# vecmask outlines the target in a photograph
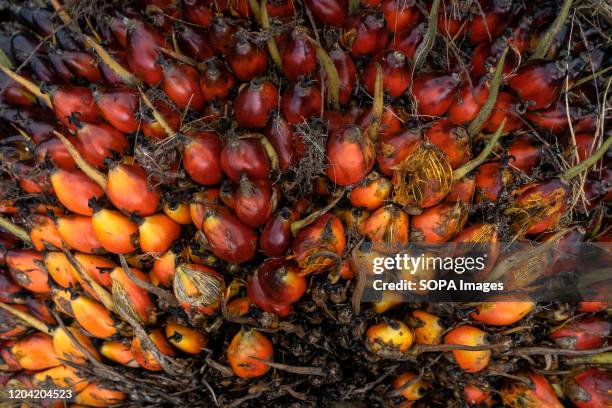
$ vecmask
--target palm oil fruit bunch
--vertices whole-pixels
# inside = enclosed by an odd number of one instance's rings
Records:
[[[374,257],[413,243],[432,246],[456,243],[449,255],[466,256],[475,248],[486,248],[486,260],[475,281],[499,281],[515,289],[533,276],[553,276],[573,266],[583,244],[605,249],[611,239],[612,177],[610,111],[612,9],[604,0],[302,0],[49,0],[0,2],[0,379],[2,399],[23,406],[76,406],[310,407],[321,406],[420,407],[474,406],[607,408],[612,406],[611,336],[609,270],[581,277],[599,295],[578,302],[506,297],[437,302],[420,290],[421,300],[408,302],[399,293],[385,292],[377,301],[361,301]],[[508,256],[508,244],[528,246],[531,258]],[[432,279],[436,271],[420,268],[415,277]],[[609,245],[601,258],[607,267],[611,259]],[[62,390],[58,399],[40,390]]]

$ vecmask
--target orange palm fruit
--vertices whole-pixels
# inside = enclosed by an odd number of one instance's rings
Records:
[[[125,400],[126,396],[123,392],[104,388],[96,383],[91,383],[84,389],[75,396],[74,403],[80,404],[92,407],[100,407],[102,408],[110,406],[115,406]]]
[[[445,344],[463,345],[470,346],[480,346],[488,344],[487,333],[475,327],[467,325],[462,325],[451,330],[445,335],[444,340]],[[481,371],[488,365],[491,354],[490,350],[475,351],[453,350],[452,352],[455,360],[461,369],[469,373],[475,373]]]
[[[101,304],[83,295],[77,295],[71,302],[71,307],[75,319],[82,328],[91,336],[99,338],[108,338],[118,333],[117,326],[117,322],[113,317],[108,309]]]
[[[464,226],[467,220],[468,213],[465,205],[458,201],[457,203],[444,202],[423,211],[421,214],[415,215],[411,218],[411,226],[410,239],[414,242],[437,243],[450,241]]]
[[[435,345],[440,344],[442,340],[442,335],[445,330],[445,328],[440,317],[423,310],[413,310],[408,319],[408,325],[414,330],[415,340],[416,344]]]
[[[46,252],[44,255],[44,264],[46,269],[53,280],[59,285],[64,288],[74,287],[78,282],[75,276],[74,268],[66,257],[62,252]]]
[[[374,211],[382,206],[392,190],[392,184],[390,180],[373,171],[352,189],[349,195],[349,200],[354,207],[364,208],[370,211]]]
[[[0,340],[10,339],[19,337],[28,331],[28,327],[23,322],[18,319],[16,319],[7,311],[3,309],[0,309]],[[24,305],[15,304],[17,305],[12,305],[14,308],[26,313],[28,312],[28,307]]]
[[[430,388],[429,384],[422,379],[418,378],[416,374],[411,372],[407,372],[399,375],[394,379],[392,385],[395,390],[400,390],[399,394],[407,400],[410,401],[416,401],[422,398],[427,389]],[[411,384],[406,384],[411,381]]]
[[[124,312],[130,313],[132,318],[135,318],[143,324],[147,324],[154,323],[156,319],[156,312],[155,305],[148,293],[148,292],[136,285],[130,278],[122,267],[115,267],[110,274],[112,282],[112,288],[113,298],[116,304],[124,305],[129,310],[124,310]],[[148,276],[139,270],[134,268],[129,268],[132,274],[141,280],[148,281]]]
[[[234,372],[234,374],[242,378],[252,378],[265,375],[270,370],[269,366],[253,357],[266,361],[273,361],[273,344],[265,335],[254,329],[245,330],[243,329],[234,336],[227,350],[227,359]]]
[[[190,215],[193,223],[198,229],[202,228],[205,212],[208,205],[213,204],[220,204],[220,190],[217,188],[212,188],[194,193],[189,204]]]
[[[144,368],[151,371],[158,371],[162,370],[162,366],[152,353],[144,348],[141,344],[140,340],[135,336],[133,339],[130,350],[138,364]],[[164,335],[161,329],[157,328],[154,329],[148,334],[149,338],[155,345],[162,354],[169,356],[174,356],[175,354],[174,350]]]
[[[505,407],[514,408],[530,407],[539,408],[563,408],[563,404],[559,401],[554,390],[544,376],[528,371],[527,376],[531,384],[520,382],[511,383],[501,389],[501,396],[502,402]]]
[[[14,359],[21,368],[25,370],[32,370],[37,371],[57,366],[61,364],[53,344],[53,339],[50,335],[39,332],[23,338],[17,341],[10,347],[9,352],[10,356]]]
[[[468,315],[475,320],[490,325],[502,326],[511,325],[521,320],[534,309],[535,303],[527,301],[523,302],[515,301],[493,301],[491,302],[485,302],[480,304],[475,307],[476,310]]]
[[[244,316],[248,314],[251,303],[249,297],[240,297],[234,299],[227,303],[226,309],[229,316],[236,318]]]
[[[177,265],[177,259],[179,256],[172,248],[160,256],[155,258],[153,265],[150,272],[151,276],[155,278],[163,286],[168,287],[172,285],[176,267]]]
[[[120,210],[136,214],[140,216],[146,216],[154,214],[158,207],[161,196],[158,188],[149,188],[147,178],[147,174],[143,168],[135,164],[129,164],[119,163],[109,169],[106,193],[113,205]]]
[[[342,222],[333,214],[326,213],[319,217],[311,224],[299,230],[292,244],[292,248],[295,255],[295,259],[304,274],[321,272],[335,262],[328,257],[319,255],[320,253],[326,251],[341,257],[346,246],[346,238]]]
[[[250,260],[255,257],[258,238],[258,234],[252,229],[244,225],[230,210],[223,206],[219,205],[207,205],[204,214],[202,225],[202,229],[210,245],[211,249],[215,256],[230,263],[242,263]]]
[[[170,343],[181,351],[191,354],[199,354],[207,344],[206,336],[202,333],[189,327],[184,326],[177,323],[173,320],[168,320],[165,327],[165,333],[166,337]]]
[[[88,362],[86,355],[74,343],[70,336],[71,335],[80,345],[84,349],[95,359],[99,361],[101,356],[91,342],[90,338],[85,335],[75,327],[59,327],[53,331],[53,344],[56,354],[60,359],[67,360],[76,364],[82,365]]]
[[[6,261],[10,274],[18,285],[34,293],[49,293],[50,289],[48,282],[48,274],[46,270],[40,266],[43,264],[43,257],[41,253],[33,250],[11,250],[6,253]]]
[[[124,343],[120,341],[105,341],[100,347],[100,354],[106,358],[110,360],[125,366],[134,368],[140,366],[134,358],[132,353],[130,349],[130,345]]]
[[[181,231],[181,226],[173,221],[170,217],[162,213],[158,213],[150,216],[144,217],[138,225],[140,249],[145,253],[154,253],[158,254],[167,251],[174,242],[179,238]]]
[[[35,250],[42,251],[49,248],[62,248],[63,245],[63,241],[56,227],[54,222],[50,217],[34,214],[29,217],[30,224],[29,235]]]
[[[74,215],[69,215],[67,216],[57,218],[56,223],[57,229],[62,239],[69,247],[81,252],[89,254],[100,253],[105,252],[101,244],[95,236],[92,224],[92,218],[88,216]]]
[[[65,207],[76,214],[90,216],[93,214],[93,210],[88,204],[91,199],[99,199],[104,196],[104,192],[101,187],[88,177],[85,173],[78,169],[70,170],[65,170],[57,168],[50,173],[50,181],[58,201]]]
[[[77,392],[82,391],[89,383],[84,378],[80,377],[74,368],[66,365],[60,365],[35,373],[32,377],[32,381],[33,385],[39,387],[47,385],[49,382],[59,388],[71,389]]]
[[[388,204],[374,211],[361,225],[361,233],[365,235],[371,242],[382,244],[395,244],[402,245],[407,244],[410,240],[409,231],[410,223],[408,214],[398,207],[392,204]]]
[[[491,406],[493,402],[491,392],[484,388],[478,385],[470,383],[464,387],[464,396],[465,400],[468,404],[473,405],[487,404],[487,406]]]
[[[105,287],[110,288],[111,284],[110,272],[117,266],[113,261],[106,257],[98,255],[82,254],[77,253],[73,256],[83,268],[85,273],[97,283]],[[84,289],[91,289],[88,284],[77,275],[76,278]]]
[[[91,219],[93,232],[103,248],[109,252],[116,254],[125,254],[133,252],[138,249],[138,225],[119,211],[101,208],[95,211]]]
[[[56,310],[70,317],[74,317],[72,309],[71,303],[73,296],[73,291],[66,289],[53,289],[51,292],[51,298],[55,306]]]
[[[390,354],[406,352],[412,345],[414,341],[414,336],[410,328],[400,321],[394,320],[389,320],[378,323],[371,326],[367,329],[365,336],[366,347],[372,352],[383,357]]]
[[[445,201],[454,203],[458,201],[466,205],[472,203],[476,186],[474,177],[468,175],[454,182],[448,195],[446,196]]]
[[[183,308],[188,311],[210,315],[214,313],[221,305],[222,295],[225,290],[225,284],[221,275],[215,271],[207,267],[195,264],[188,264],[182,263],[176,268],[173,283],[173,288],[175,296]]]
[[[185,202],[171,201],[165,201],[162,207],[164,213],[169,217],[176,223],[182,225],[188,225],[192,223],[190,211],[190,207],[189,203]]]

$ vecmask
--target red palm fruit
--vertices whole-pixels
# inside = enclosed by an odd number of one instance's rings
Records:
[[[360,232],[368,238],[372,243],[401,245],[409,243],[409,233],[410,224],[408,214],[399,208],[391,204],[388,204],[373,212],[361,225]]]
[[[35,386],[40,387],[44,387],[50,383],[60,388],[70,389],[76,392],[82,391],[89,383],[84,378],[80,377],[75,369],[66,365],[60,365],[37,373],[32,376],[32,381]]]
[[[528,371],[527,376],[531,383],[515,382],[507,385],[501,389],[501,397],[503,405],[512,408],[518,408],[527,406],[531,407],[552,408],[563,408],[563,404],[560,403],[554,390],[544,376]]]
[[[513,5],[509,2],[503,1],[493,1],[483,12],[475,14],[468,26],[469,39],[471,42],[476,44],[487,40],[491,41],[497,37],[503,32],[509,21],[509,13]]]
[[[338,130],[331,134],[327,142],[326,154],[328,158],[328,164],[325,170],[327,176],[335,183],[344,186],[354,184],[363,180],[373,167],[375,159],[375,152],[374,147],[369,138],[363,135],[358,126],[349,126]]]
[[[508,45],[507,37],[502,37],[492,42],[485,42],[478,45],[474,50],[471,57],[471,77],[474,79],[482,77],[494,68],[502,54]],[[507,53],[502,70],[504,80],[509,77],[520,63],[519,57],[515,52]]]
[[[223,100],[227,98],[231,90],[235,85],[236,81],[233,75],[229,72],[225,66],[225,64],[216,59],[211,59],[206,62],[204,71],[200,74],[200,86],[205,100],[210,101],[216,99]]]
[[[232,182],[228,180],[224,180],[221,185],[219,192],[219,198],[222,203],[227,207],[233,210],[235,210],[236,205],[235,201],[236,195],[236,186]]]
[[[566,73],[556,62],[552,61],[537,60],[527,62],[517,71],[509,81],[509,85],[519,96],[526,103],[529,110],[537,110],[549,107],[552,104],[558,99],[563,85],[563,79]]]
[[[533,16],[526,14],[521,17],[517,24],[514,25],[511,29],[511,33],[508,39],[508,44],[514,48],[518,53],[522,54],[529,49],[532,35],[533,20]]]
[[[112,261],[105,257],[96,255],[80,254],[74,254],[76,261],[83,267],[83,271],[97,283],[105,287],[110,288],[112,284],[110,273],[117,265]],[[79,281],[79,284],[91,294],[91,288],[78,274],[74,277]]]
[[[120,341],[105,341],[100,347],[100,354],[106,358],[122,365],[134,368],[139,366],[137,362],[135,361],[129,345],[125,344]]]
[[[479,203],[483,201],[496,201],[500,192],[505,186],[509,184],[512,179],[512,175],[507,168],[502,168],[502,164],[499,162],[490,162],[479,166],[475,178],[475,188],[476,202]]]
[[[11,165],[11,172],[13,175],[19,182],[20,187],[26,192],[32,194],[47,193],[51,192],[51,187],[45,174],[41,172],[36,168],[23,162],[19,162]]]
[[[412,61],[418,47],[421,43],[424,37],[425,31],[423,25],[418,25],[399,32],[394,33],[386,48],[388,49],[397,50],[403,53],[408,58]]]
[[[65,170],[73,170],[77,168],[76,164],[61,141],[56,138],[50,138],[36,145],[35,151],[36,161],[42,163],[49,157],[55,166]],[[74,144],[72,137],[71,140]]]
[[[413,0],[382,0],[381,9],[385,18],[387,27],[390,32],[395,33],[403,31],[419,21],[421,14],[418,8]]]
[[[501,326],[511,325],[521,320],[534,309],[535,303],[527,301],[523,302],[515,301],[494,301],[490,302],[485,302],[480,304],[475,307],[476,310],[468,315],[473,319],[488,325]]]
[[[103,122],[93,123],[85,123],[81,122],[76,133],[76,146],[82,155],[84,159],[92,165],[99,169],[105,168],[105,159],[113,157],[114,153],[122,155],[129,145],[126,136],[110,125]]]
[[[39,332],[23,338],[15,342],[8,350],[10,356],[18,365],[21,369],[28,370],[32,370],[36,371],[46,369],[60,365],[61,363],[55,351],[53,344],[53,338],[47,334]]]
[[[152,102],[153,105],[157,111],[165,120],[170,129],[174,132],[178,131],[180,127],[182,119],[180,114],[171,106],[163,100],[159,99]],[[157,140],[161,140],[170,136],[160,122],[158,122],[152,114],[144,116],[140,125],[144,135],[149,138]]]
[[[139,166],[135,164],[127,164],[119,163],[110,168],[108,174],[107,190],[106,193],[111,202],[120,210],[136,214],[140,216],[145,216],[152,215],[157,209],[160,201],[161,195],[158,188],[149,189],[146,172]]]
[[[391,50],[383,52],[372,59],[366,68],[363,77],[363,82],[366,90],[373,95],[375,85],[377,66],[380,65],[383,73],[383,90],[394,99],[402,96],[411,83],[412,77],[410,64],[406,56],[400,51]]]
[[[425,131],[425,135],[429,141],[435,145],[444,153],[445,153],[452,168],[455,169],[467,162],[471,154],[471,142],[466,129],[453,123],[447,119],[438,119]]]
[[[463,325],[448,331],[444,337],[444,343],[456,345],[479,346],[488,345],[487,333],[475,327],[467,325]],[[477,351],[471,351],[453,350],[452,352],[456,363],[466,372],[471,373],[475,373],[484,369],[490,361],[491,351],[487,350]]]
[[[295,150],[294,135],[292,128],[282,116],[275,114],[266,129],[265,135],[272,145],[279,159],[279,167],[282,172],[287,170],[297,163],[298,158]]]
[[[211,20],[214,14],[214,12],[211,6],[211,1],[207,0],[184,0],[183,3],[183,16],[185,20],[199,26],[207,27],[211,24]]]
[[[99,64],[100,69],[103,79],[103,81],[106,85],[120,87],[125,85],[125,79],[121,76],[109,65],[103,61],[100,61]],[[121,50],[114,50],[109,53],[116,63],[120,66],[127,71],[130,71],[127,63],[125,51]]]
[[[271,182],[266,179],[261,179],[251,182],[245,174],[240,181],[235,197],[235,204],[234,211],[241,222],[250,227],[257,227],[266,223],[272,214],[273,210],[273,190]]]
[[[256,77],[263,75],[267,69],[267,53],[264,48],[259,47],[247,40],[244,34],[238,35],[238,38],[229,52],[228,56],[228,63],[234,74],[240,81],[246,82],[251,80]]]
[[[354,207],[363,208],[367,209],[369,211],[374,211],[382,206],[392,190],[392,185],[390,181],[375,171],[372,171],[368,176],[353,188],[349,194],[349,200]]]
[[[0,301],[8,303],[16,303],[21,304],[26,302],[26,293],[11,277],[8,272],[2,272],[0,275]],[[4,254],[2,259],[3,263],[6,262],[6,254]]]
[[[58,323],[54,317],[52,312],[47,303],[47,299],[40,297],[42,298],[34,298],[29,300],[27,304],[29,312],[37,319],[49,325],[55,325]]]
[[[180,50],[186,55],[198,61],[204,61],[213,57],[215,53],[209,39],[208,31],[200,27],[184,24],[176,29],[177,36],[177,40]]]
[[[26,325],[18,319],[15,319],[13,315],[9,312],[3,309],[0,309],[0,341],[13,339],[20,338],[28,331],[28,326]],[[10,305],[14,308],[24,313],[28,313],[28,307],[24,305]]]
[[[486,85],[482,81],[473,88],[469,83],[466,83],[459,88],[448,110],[448,118],[452,123],[459,124],[466,124],[475,119],[488,97],[489,91]]]
[[[422,398],[427,390],[430,386],[429,384],[412,372],[406,372],[395,377],[392,384],[393,388],[399,392],[399,395],[408,401],[416,401]]]
[[[97,239],[105,250],[111,253],[118,254],[126,254],[134,252],[138,249],[138,225],[119,211],[101,208],[94,213],[91,220],[93,231]]]
[[[75,287],[78,281],[75,277],[74,269],[64,254],[60,252],[48,252],[44,254],[44,264],[46,269],[54,282],[64,288]]]
[[[453,203],[449,202],[443,202],[424,211],[420,214],[416,215],[411,218],[411,228],[410,237],[412,242],[438,243],[450,241],[458,232],[462,230],[467,220],[467,209],[465,205],[460,202]]]
[[[109,311],[101,304],[85,296],[78,295],[71,302],[71,308],[74,314],[74,318],[85,331],[90,335],[97,338],[101,338],[105,339],[117,334],[117,323]]]
[[[319,272],[334,264],[335,259],[329,257],[332,253],[342,257],[346,244],[346,239],[342,222],[333,214],[326,213],[317,218],[313,223],[299,230],[292,244],[292,248],[295,255],[295,259],[304,275]]]
[[[596,143],[595,136],[593,133],[579,133],[574,135],[576,145],[576,149],[579,161],[582,161],[589,157],[598,147]],[[573,149],[570,148],[571,151],[569,156],[573,155]]]
[[[248,297],[241,297],[231,300],[227,305],[227,312],[231,317],[235,318],[242,317],[248,314],[251,305],[250,301]]]
[[[83,365],[88,362],[86,355],[81,350],[81,348],[86,350],[94,359],[99,361],[101,359],[99,354],[91,342],[90,338],[85,335],[75,327],[58,327],[53,333],[53,345],[58,358],[69,361],[75,364]],[[79,343],[81,347],[77,346],[71,336]]]
[[[348,9],[347,0],[307,0],[306,5],[316,18],[317,20],[326,25],[335,26],[341,26],[347,16]]]
[[[128,19],[122,16],[112,16],[108,21],[108,26],[110,31],[115,39],[122,47],[126,47],[127,43]]]
[[[264,148],[258,140],[253,138],[233,138],[224,145],[221,151],[220,160],[221,167],[226,175],[234,182],[239,182],[241,178],[242,174],[246,174],[251,180],[263,179],[268,178],[270,171],[270,163]]]
[[[133,339],[130,350],[137,363],[146,370],[155,371],[162,371],[162,366],[153,353],[146,348],[142,346],[139,338],[136,335]],[[174,356],[175,354],[174,350],[171,345],[166,339],[162,330],[158,328],[156,328],[147,333],[149,338],[163,355],[168,356]]]
[[[59,234],[68,247],[83,253],[91,254],[103,252],[103,247],[96,237],[92,225],[92,218],[88,216],[74,215],[68,215],[56,219],[56,226]]]
[[[291,19],[295,13],[295,6],[293,0],[271,0],[266,3],[266,5],[269,16],[276,18],[283,21]]]
[[[598,368],[586,368],[573,373],[565,379],[563,386],[564,393],[574,405],[579,408],[604,408],[612,405],[612,396],[609,391],[612,387],[612,373]]]
[[[353,16],[350,16],[344,20],[344,30],[343,41],[352,54],[356,56],[367,55],[372,55],[384,49],[388,41],[387,29],[385,19],[381,13],[363,11]]]
[[[493,406],[493,401],[491,392],[484,388],[478,385],[470,383],[464,387],[463,391],[465,402],[471,406],[477,406],[482,404],[486,404],[486,406]]]
[[[562,348],[577,350],[589,350],[601,347],[610,335],[612,326],[610,322],[600,317],[592,316],[571,322],[553,330],[549,335],[549,338]]]
[[[11,81],[7,81],[2,84],[4,90],[1,95],[3,100],[12,105],[16,105],[26,107],[32,106],[37,102],[36,96],[31,93],[25,88],[21,85]]]
[[[127,313],[142,324],[150,324],[155,322],[156,316],[155,304],[152,300],[147,291],[135,284],[122,267],[115,267],[110,274],[112,285],[113,299],[116,299],[114,304],[121,303],[117,307],[128,308]],[[148,276],[136,268],[130,268],[130,271],[134,276],[143,281],[148,282]]]
[[[292,125],[296,125],[301,123],[315,115],[320,114],[322,107],[322,97],[319,87],[310,82],[298,82],[289,86],[282,95],[281,102],[281,112],[284,118]]]
[[[508,153],[510,157],[509,164],[511,166],[527,173],[531,172],[539,162],[543,152],[541,146],[535,145],[533,142],[533,138],[526,135],[522,135],[513,139],[508,148]]]
[[[254,329],[242,330],[234,336],[227,350],[227,359],[235,375],[241,378],[251,378],[263,376],[269,371],[270,367],[259,360],[269,361],[273,361],[273,343],[264,335]]]
[[[81,51],[61,51],[60,56],[64,63],[75,77],[85,79],[92,83],[97,83],[101,81],[102,77],[96,58],[92,54]]]
[[[214,185],[221,181],[222,177],[222,171],[220,162],[221,150],[221,141],[218,135],[214,132],[200,131],[192,131],[187,134],[188,140],[184,147],[183,154],[183,164],[185,169],[191,178],[196,182],[203,185]]]
[[[408,157],[418,150],[422,143],[420,130],[408,128],[389,135],[385,135],[380,138],[380,142],[378,146],[377,159],[377,163],[381,172],[387,176],[391,176],[396,168]]]
[[[75,396],[74,401],[77,404],[81,404],[85,406],[96,407],[106,407],[120,404],[127,397],[123,392],[102,387],[100,384],[95,383],[91,383],[83,390]]]
[[[291,228],[292,222],[296,221],[297,213],[284,206],[272,216],[268,221],[259,239],[259,247],[264,254],[270,257],[279,257],[285,255],[289,249],[292,241]]]
[[[366,348],[373,353],[383,357],[394,354],[407,352],[414,342],[414,336],[410,328],[400,321],[394,320],[389,320],[370,326],[365,333],[365,340]]]
[[[214,189],[210,188],[203,191],[194,193],[192,199],[190,203],[190,213],[192,220],[193,224],[199,229],[201,229],[205,213],[207,206],[220,203],[219,193],[219,189]]]
[[[209,36],[210,42],[215,50],[222,54],[228,54],[234,42],[234,33],[236,32],[236,28],[228,23],[227,18],[216,16],[212,18],[212,23],[210,27]]]
[[[86,87],[74,86],[61,86],[50,91],[51,102],[55,113],[58,119],[68,128],[73,132],[77,129],[76,124],[80,122],[94,122],[100,118],[100,112],[97,106],[90,90]]]
[[[534,111],[527,111],[524,116],[538,128],[548,130],[556,134],[564,131],[569,127],[568,118],[573,122],[578,119],[575,107],[569,105],[569,110],[563,99],[559,99],[556,103],[545,109]],[[576,125],[574,125],[574,132],[580,132]]]
[[[173,288],[175,296],[183,308],[187,311],[207,315],[212,315],[221,307],[222,297],[225,290],[225,284],[222,276],[215,271],[202,265],[183,263],[177,266],[173,279]]]
[[[454,4],[450,3],[445,3],[440,9],[438,15],[438,32],[452,39],[458,37],[464,33],[468,23],[466,13]]]
[[[554,228],[558,226],[568,204],[567,199],[569,192],[569,188],[567,184],[559,179],[552,179],[542,182],[527,184],[512,193],[516,198],[514,205],[510,212],[514,217],[512,226],[515,232],[527,234],[537,234]]]
[[[453,256],[458,256],[465,252],[472,251],[478,251],[486,256],[485,267],[474,276],[474,279],[485,279],[487,274],[495,264],[499,254],[500,248],[498,229],[495,224],[481,223],[476,223],[462,230],[455,238],[453,242],[457,243],[456,250]]]
[[[126,52],[127,61],[131,71],[135,76],[147,84],[152,86],[157,84],[162,81],[163,75],[163,70],[160,61],[159,49],[165,47],[166,43],[163,37],[155,28],[148,24],[140,21],[131,20],[128,25]]]
[[[234,114],[236,119],[239,124],[247,128],[258,129],[265,127],[272,112],[277,109],[279,96],[277,88],[270,82],[257,78],[250,81],[249,85],[242,88],[238,94],[234,102]]]
[[[34,293],[47,293],[51,290],[48,284],[48,275],[46,271],[43,267],[43,257],[41,253],[33,250],[10,250],[5,254],[6,264],[12,277],[18,285]]]
[[[165,329],[165,334],[168,341],[174,346],[180,350],[189,354],[199,354],[207,344],[206,336],[202,333],[189,327],[181,325],[170,319],[166,324]]]
[[[317,65],[316,49],[308,36],[308,31],[305,27],[298,26],[292,30],[287,41],[282,48],[281,57],[283,72],[290,81],[296,81],[301,76],[307,76],[315,72]]]
[[[422,310],[413,310],[410,315],[407,322],[414,332],[415,340],[415,344],[432,345],[436,345],[441,343],[443,334],[445,329],[440,317]]]
[[[380,119],[380,124],[378,134],[381,138],[392,133],[399,132],[402,128],[402,124],[403,120],[397,111],[392,107],[385,107],[385,108]],[[366,129],[372,122],[372,107],[368,107],[359,115],[356,121],[359,126],[363,129]],[[353,121],[349,122],[353,124]]]
[[[161,86],[166,95],[172,100],[179,109],[185,109],[188,107],[195,111],[200,111],[204,106],[205,100],[199,82],[200,77],[196,69],[189,65],[185,64],[169,64],[163,68],[163,80]]]
[[[603,311],[609,308],[610,304],[609,302],[588,301],[584,302],[584,301],[579,303],[577,310],[578,312],[587,313],[598,312]]]
[[[210,205],[206,207],[202,225],[202,229],[211,247],[212,252],[219,258],[228,262],[235,263],[240,263],[245,262],[251,259],[255,256],[258,236],[256,232],[250,228],[246,227],[231,211],[220,205]]]
[[[160,256],[155,258],[153,265],[150,272],[153,279],[153,276],[162,286],[168,287],[172,285],[173,280],[178,259],[180,255],[176,253],[173,249],[167,250],[167,252]]]
[[[141,250],[145,253],[154,253],[159,254],[167,251],[174,242],[179,238],[182,228],[163,213],[159,213],[151,216],[144,217],[138,226],[139,234],[139,241]]]
[[[342,48],[337,42],[329,51],[329,55],[338,73],[339,85],[339,100],[340,104],[345,105],[349,103],[352,94],[357,82],[358,76],[356,67],[352,59]],[[329,79],[325,70],[323,74],[326,84],[329,85]]]
[[[29,235],[35,250],[42,251],[48,248],[63,248],[63,242],[53,220],[50,217],[34,214],[29,217],[30,226],[29,227]]]
[[[137,91],[131,88],[113,88],[108,90],[96,88],[92,91],[96,104],[105,120],[118,130],[125,133],[131,133],[137,131],[139,127],[139,122],[136,115],[139,108],[139,95]]]
[[[504,127],[504,132],[508,133],[521,128],[524,124],[523,122],[517,113],[517,109],[521,109],[517,98],[510,94],[505,92],[500,92],[497,99],[492,112],[487,121],[485,127],[486,131],[493,133],[499,128],[504,120],[506,121]]]
[[[274,258],[263,262],[254,274],[248,277],[247,293],[250,300],[252,302],[266,312],[275,313],[282,317],[286,317],[291,311],[291,304],[299,300],[305,292],[307,288],[307,283],[305,277],[301,275],[297,266],[282,259]]]
[[[420,115],[435,116],[443,115],[449,108],[453,100],[454,92],[459,83],[459,79],[455,75],[438,72],[430,72],[417,75],[414,79],[411,91],[418,104],[417,110]]]
[[[162,207],[163,212],[176,223],[182,225],[188,225],[192,223],[189,206],[189,203],[184,201],[178,201],[172,198],[167,201],[165,201]]]

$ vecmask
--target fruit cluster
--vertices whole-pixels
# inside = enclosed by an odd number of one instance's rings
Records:
[[[0,1],[0,383],[6,388],[69,388],[75,392],[70,406],[162,405],[173,406],[339,406],[348,402],[368,406],[429,407],[462,405],[554,408],[572,404],[580,408],[611,407],[610,304],[606,300],[576,303],[513,301],[458,303],[405,303],[391,294],[372,304],[361,302],[364,278],[357,262],[365,242],[379,248],[411,243],[486,243],[490,263],[503,256],[504,244],[517,241],[561,248],[565,256],[582,242],[608,243],[612,238],[608,209],[612,199],[612,136],[608,127],[612,10],[601,1],[432,0],[105,0],[28,2]],[[529,267],[547,268],[544,259],[529,259]],[[46,406],[65,406],[63,401],[38,401]]]

